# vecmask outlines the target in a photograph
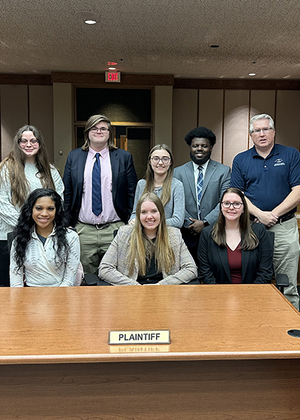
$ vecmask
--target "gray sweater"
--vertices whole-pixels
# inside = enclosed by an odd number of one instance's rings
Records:
[[[173,177],[171,188],[171,196],[169,202],[164,206],[166,221],[168,226],[180,228],[182,227],[184,221],[185,209],[185,201],[184,190],[182,182]],[[135,219],[136,215],[136,207],[137,203],[141,196],[144,190],[146,183],[146,179],[142,179],[138,181],[135,193],[134,204],[132,213],[130,219],[131,220]],[[162,188],[157,189],[159,190],[154,191],[159,197],[161,196]]]

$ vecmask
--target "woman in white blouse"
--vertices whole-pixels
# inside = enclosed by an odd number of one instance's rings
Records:
[[[21,208],[29,194],[36,188],[50,188],[56,190],[62,197],[64,188],[62,180],[56,168],[50,164],[44,140],[40,131],[32,125],[25,125],[18,130],[13,140],[12,152],[0,164],[0,285],[5,286],[9,286],[9,255],[7,243],[7,234],[13,230],[17,223]]]
[[[10,261],[10,283],[11,287],[35,286],[39,287],[72,286],[75,284],[76,276],[80,260],[80,250],[79,239],[77,233],[71,229],[67,229],[67,222],[64,213],[63,205],[61,197],[54,190],[48,189],[36,189],[29,196],[21,210],[17,225],[14,232],[16,235],[12,245]]]

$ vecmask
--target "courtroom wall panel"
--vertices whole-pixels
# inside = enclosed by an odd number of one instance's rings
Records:
[[[276,108],[276,100],[277,92],[274,90],[250,90],[250,118],[257,114],[265,113],[270,115],[275,120]]]
[[[173,86],[156,86],[154,89],[154,143],[159,144],[163,143],[168,145],[172,150],[172,112],[173,90]]]
[[[198,101],[198,89],[174,89],[173,96],[173,126],[172,130],[173,134],[173,145],[172,149],[174,156],[174,166],[178,166],[183,164],[190,160],[189,153],[189,149],[184,140],[184,138],[187,133],[198,125],[197,117]]]
[[[277,92],[277,107],[275,120],[276,128],[276,141],[284,145],[294,147],[298,150],[300,150],[300,91],[286,91],[282,90]]]
[[[216,136],[216,143],[213,149],[212,155],[212,159],[213,159],[221,163],[222,159],[222,153],[223,149],[222,145],[223,141],[223,131],[224,91],[220,89],[199,89],[199,113],[198,122],[199,126],[204,126],[212,130]]]
[[[60,171],[62,176],[64,169],[66,160],[69,152],[75,147],[75,143],[73,142],[74,134],[74,128],[73,124],[74,120],[73,95],[72,85],[69,83],[53,83],[53,105],[54,113],[53,117],[54,131],[54,161],[55,165]]]
[[[224,120],[224,142],[223,163],[231,167],[233,159],[236,154],[247,149],[249,136],[248,134],[249,114],[249,91],[245,90],[225,90]]]
[[[41,131],[46,144],[46,145],[50,160],[52,163],[54,160],[54,151],[53,128],[53,90],[52,86],[43,86],[33,85],[29,87],[29,118],[30,124],[34,125]]]
[[[11,150],[12,142],[16,132],[20,127],[28,123],[28,94],[26,85],[0,85],[0,94],[1,126],[1,160],[7,156]]]

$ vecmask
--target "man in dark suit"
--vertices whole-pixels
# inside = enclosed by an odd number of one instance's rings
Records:
[[[109,119],[102,115],[94,115],[87,121],[84,132],[85,143],[82,147],[71,151],[68,156],[63,177],[65,188],[65,206],[70,225],[75,227],[79,236],[81,248],[81,261],[85,272],[96,274],[101,260],[113,239],[116,230],[122,225],[128,222],[133,206],[137,178],[133,163],[132,155],[124,150],[116,148],[113,144],[112,129]]]
[[[216,137],[214,133],[205,127],[199,127],[192,130],[186,135],[185,140],[190,148],[190,153],[191,161],[179,167],[175,168],[173,175],[183,183],[185,192],[185,217],[184,226],[182,230],[183,237],[192,255],[197,263],[197,251],[200,234],[204,226],[213,225],[217,220],[219,212],[219,202],[223,193],[230,185],[230,168],[220,163],[210,159],[212,149],[216,141]]]

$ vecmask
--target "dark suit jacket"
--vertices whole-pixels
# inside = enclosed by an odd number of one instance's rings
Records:
[[[137,178],[133,163],[132,155],[123,149],[117,149],[109,152],[110,156],[112,175],[112,190],[114,207],[118,215],[123,222],[127,223],[132,211]],[[81,205],[83,186],[85,165],[88,152],[78,148],[69,153],[65,167],[63,180],[65,187],[64,196],[66,212],[69,218],[69,224],[74,227],[77,221]]]
[[[231,175],[229,167],[213,160],[210,160],[207,167],[204,179],[200,206],[202,219],[205,219],[211,226],[217,221],[219,213],[219,201],[224,191],[229,188]],[[185,195],[185,214],[184,227],[182,230],[183,237],[188,247],[192,247],[197,245],[199,237],[191,235],[186,228],[192,223],[188,218],[198,219],[198,205],[197,201],[195,183],[193,162],[189,161],[188,163],[174,169],[174,177],[178,179],[183,183]]]
[[[252,228],[259,240],[259,246],[253,250],[249,251],[242,250],[242,283],[267,283],[271,282],[273,273],[273,247],[274,235],[269,234],[273,232],[267,232],[263,225],[254,223]],[[205,283],[217,283],[222,284],[231,283],[231,279],[226,247],[219,247],[213,240],[211,236],[212,227],[210,226],[203,229],[201,233],[198,250],[199,272],[200,279]]]

